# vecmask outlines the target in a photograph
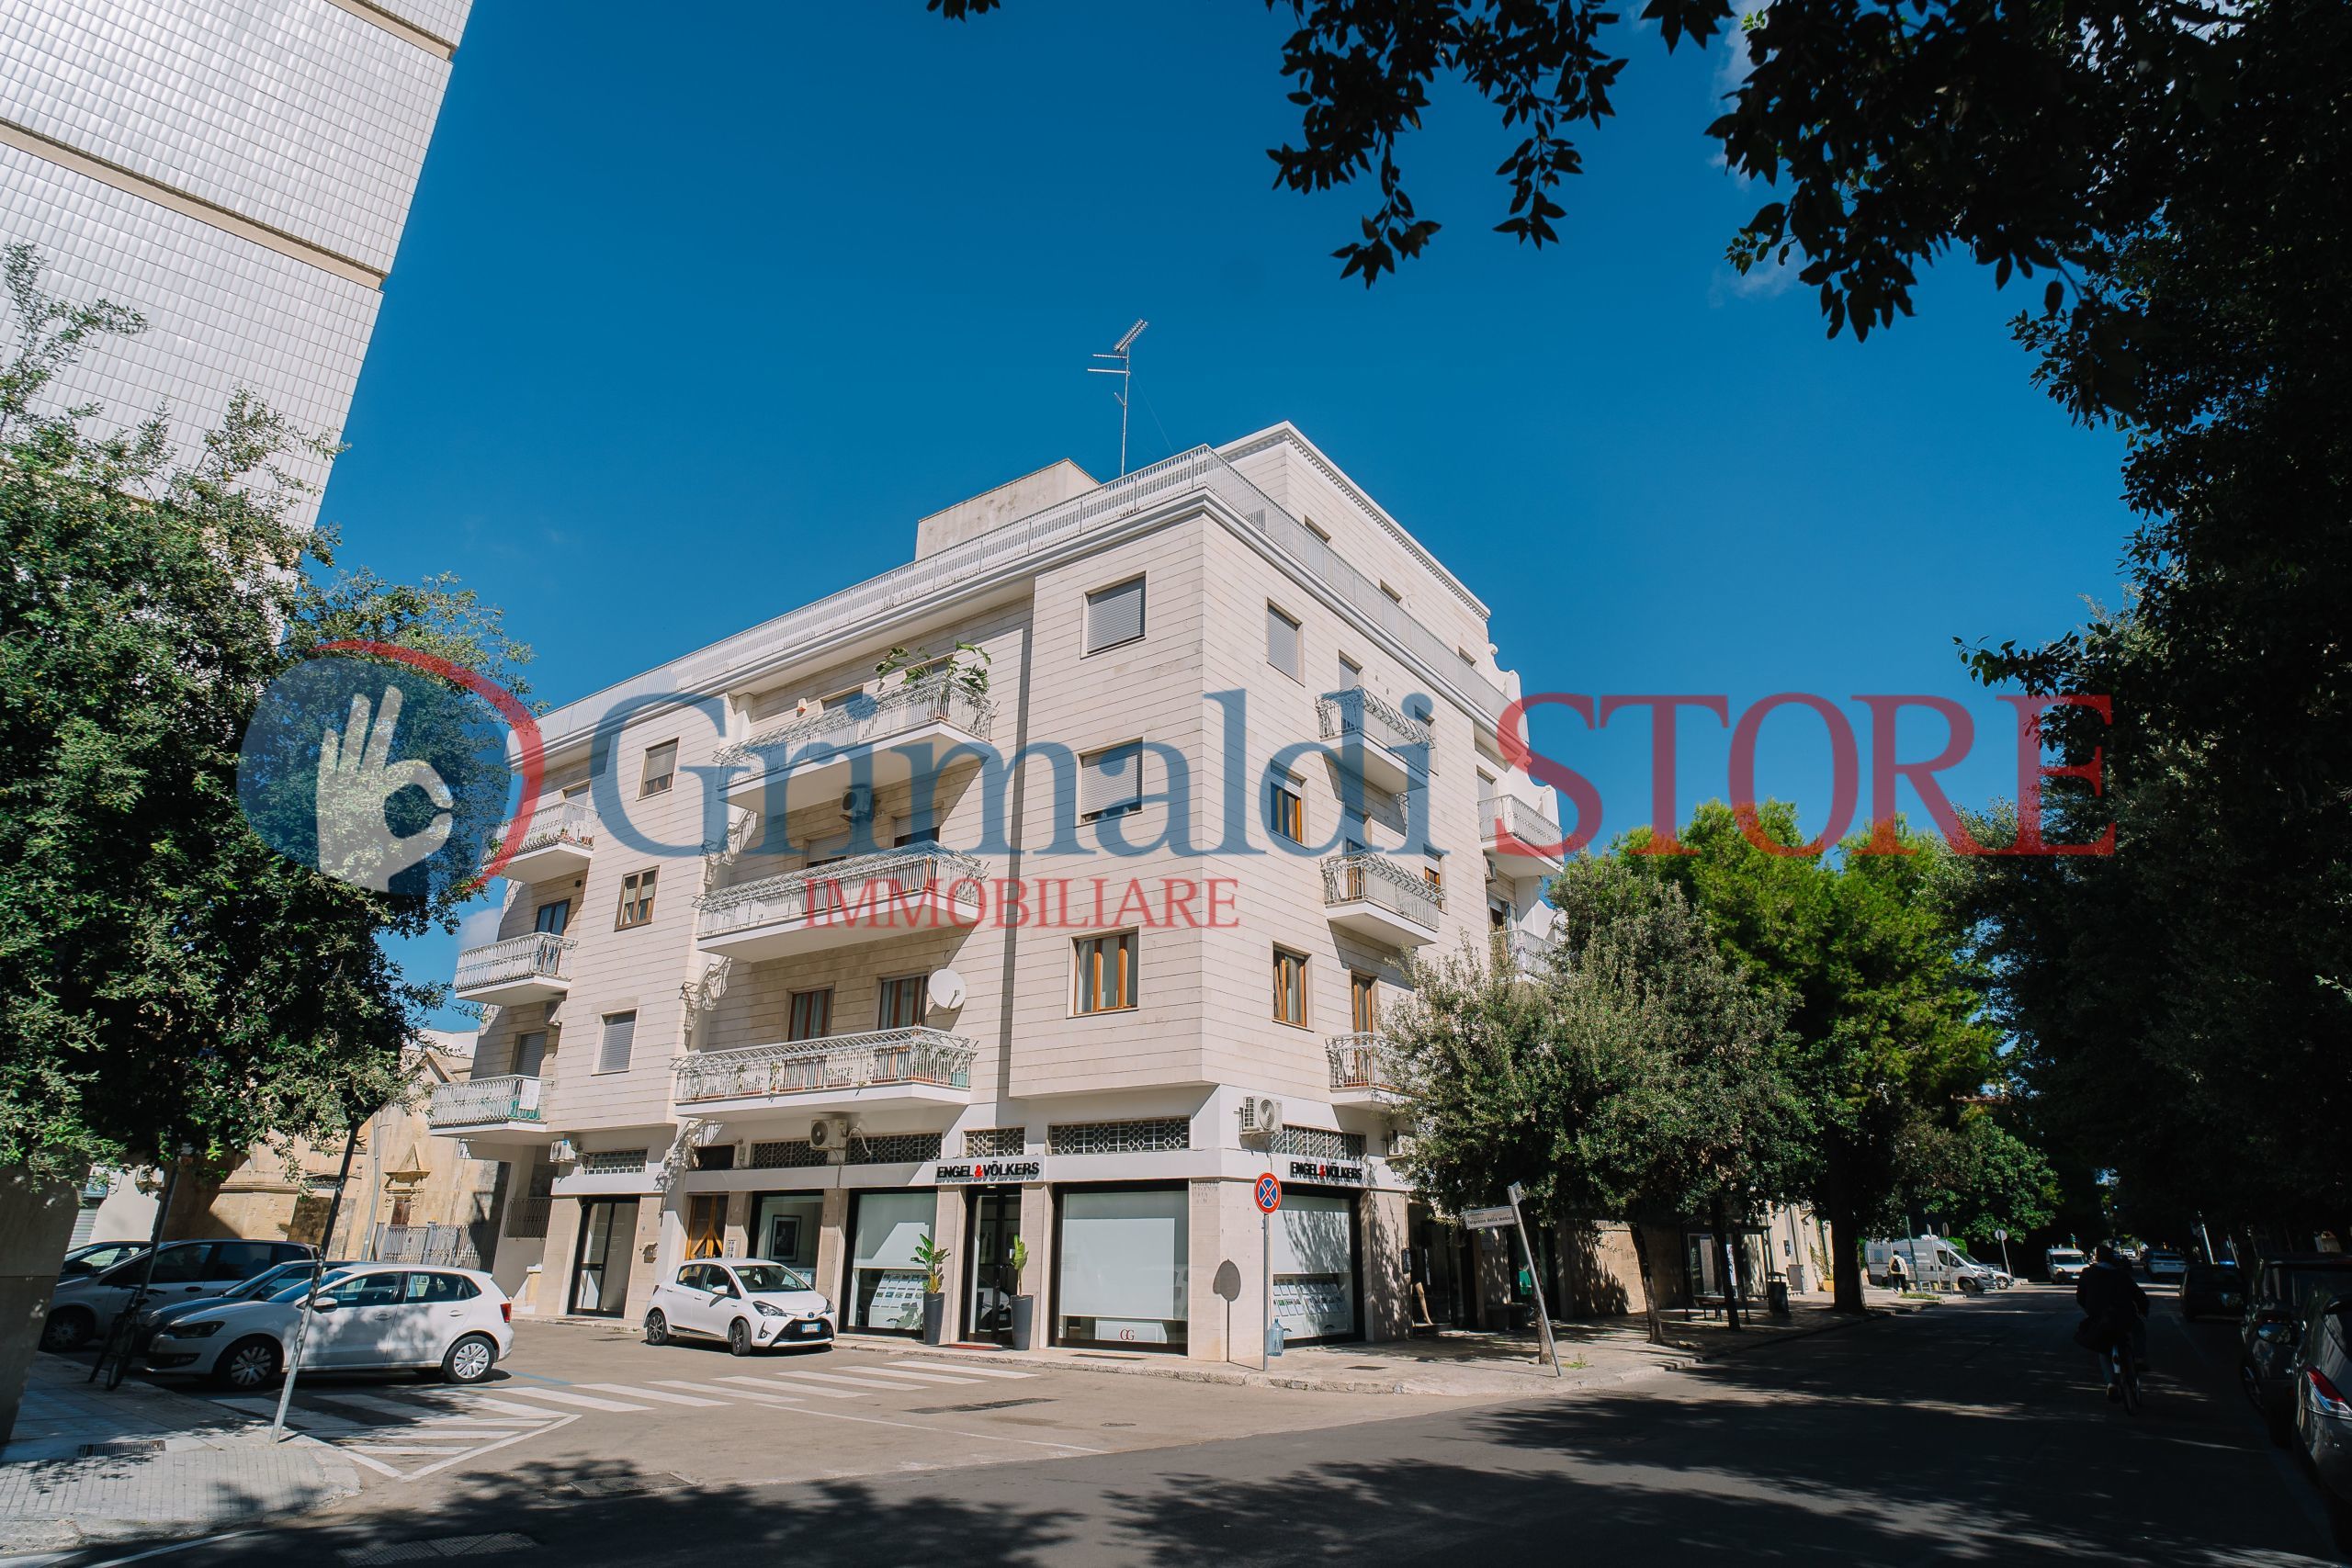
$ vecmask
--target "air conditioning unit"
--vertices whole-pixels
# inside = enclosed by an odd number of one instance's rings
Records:
[[[1239,1108],[1240,1130],[1244,1134],[1269,1136],[1280,1131],[1283,1125],[1282,1102],[1272,1098],[1245,1096]]]
[[[571,1163],[578,1159],[578,1151],[572,1140],[560,1137],[553,1140],[549,1145],[548,1156],[552,1163]]]
[[[839,808],[844,817],[854,821],[871,818],[874,809],[873,790],[871,784],[854,784],[843,792]]]
[[[808,1141],[813,1149],[822,1151],[844,1147],[850,1132],[849,1124],[844,1121],[827,1119],[818,1119],[809,1125]]]

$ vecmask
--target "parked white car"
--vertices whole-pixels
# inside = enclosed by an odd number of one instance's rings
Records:
[[[513,1349],[512,1303],[488,1273],[466,1269],[368,1263],[333,1272],[316,1294],[303,1359],[304,1371],[436,1368],[453,1383],[478,1383]],[[238,1391],[263,1389],[276,1381],[290,1357],[307,1283],[302,1280],[257,1302],[225,1303],[163,1324],[149,1345],[146,1365],[153,1371],[210,1376]]]
[[[151,1305],[216,1295],[280,1263],[311,1256],[311,1247],[295,1243],[241,1240],[167,1242],[154,1257],[151,1280],[145,1248],[96,1272],[62,1277],[55,1287],[44,1325],[41,1347],[53,1351],[72,1350],[104,1336],[144,1282],[152,1285]]]
[[[671,1278],[657,1284],[644,1323],[645,1343],[658,1346],[680,1336],[724,1339],[732,1354],[744,1357],[758,1349],[775,1347],[821,1348],[831,1343],[836,1331],[831,1304],[804,1274],[788,1265],[760,1259],[705,1259],[682,1264]]]

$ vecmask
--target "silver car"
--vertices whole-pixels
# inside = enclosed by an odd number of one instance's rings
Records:
[[[2352,1552],[2352,1297],[2340,1297],[2317,1303],[2308,1319],[2296,1357],[2295,1436],[2301,1452],[2324,1497],[2337,1545]]]

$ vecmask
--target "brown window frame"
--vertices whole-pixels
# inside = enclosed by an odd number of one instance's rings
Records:
[[[928,1012],[928,1002],[924,988],[929,977],[929,971],[912,974],[882,976],[876,984],[876,1031],[922,1027]],[[914,1004],[910,1022],[891,1022],[888,1008],[895,987],[911,987]]]
[[[1376,1033],[1378,1030],[1378,976],[1363,971],[1351,971],[1350,981],[1351,1020],[1353,1033]]]
[[[1268,780],[1268,826],[1269,831],[1296,845],[1304,846],[1306,830],[1304,807],[1305,784],[1296,774]]]
[[[1139,987],[1139,940],[1137,931],[1131,931],[1073,938],[1073,1017],[1136,1010]],[[1115,1000],[1102,1002],[1106,949],[1117,952]]]
[[[786,1041],[797,1041],[821,1039],[830,1036],[833,1003],[834,987],[827,986],[788,992]],[[806,1009],[815,1028],[805,1032],[802,1028],[804,1002],[808,1004]]]
[[[679,742],[673,739],[646,747],[641,761],[639,799],[668,793],[673,786],[677,767]],[[668,751],[668,770],[657,775],[650,772],[656,754]]]
[[[615,931],[638,929],[649,924],[652,918],[658,888],[657,882],[659,867],[627,873],[622,879]]]
[[[1308,955],[1276,946],[1272,951],[1272,1018],[1277,1023],[1302,1029],[1310,1028],[1309,987],[1309,961]],[[1294,991],[1297,1005],[1297,1017],[1292,1018],[1285,1010],[1285,1000]]]

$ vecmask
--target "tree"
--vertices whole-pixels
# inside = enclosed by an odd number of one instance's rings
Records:
[[[2002,1127],[1987,1111],[1974,1108],[1949,1127],[1922,1125],[1904,1200],[1906,1210],[1915,1208],[1924,1222],[1947,1224],[1953,1232],[1988,1251],[1997,1244],[1996,1230],[2019,1238],[2050,1224],[2062,1199],[2058,1177],[2040,1152]]]
[[[1416,1131],[1399,1162],[1441,1209],[1484,1204],[1515,1179],[1544,1212],[1630,1221],[1652,1337],[1662,1338],[1654,1268],[1643,1227],[1703,1215],[1726,1248],[1733,1223],[1781,1196],[1803,1159],[1809,1118],[1779,1067],[1780,1013],[1724,961],[1679,890],[1644,880],[1623,867],[1580,858],[1555,885],[1563,944],[1549,972],[1532,982],[1473,953],[1416,967],[1414,997],[1384,1025]]]
[[[19,341],[0,378],[0,1165],[40,1180],[75,1179],[90,1163],[141,1164],[188,1141],[218,1166],[259,1144],[330,1143],[405,1088],[400,1055],[441,991],[403,978],[378,938],[453,924],[457,889],[445,878],[378,894],[331,878],[264,845],[239,806],[239,751],[266,689],[327,642],[357,634],[451,656],[511,685],[524,651],[504,640],[496,615],[446,581],[396,590],[363,573],[324,579],[334,540],[288,520],[300,488],[279,469],[287,454],[331,450],[243,394],[182,463],[161,415],[130,429],[88,434],[97,408],[51,409],[52,382],[90,343],[142,330],[137,312],[115,304],[73,305],[44,291],[38,255],[13,245],[4,263]]]
[[[1631,834],[1618,848],[1623,865],[1685,890],[1726,958],[1755,986],[1784,1005],[1793,1040],[1787,1071],[1815,1119],[1813,1162],[1803,1186],[1834,1232],[1836,1305],[1842,1311],[1861,1312],[1860,1241],[1890,1218],[1905,1134],[1916,1122],[1950,1125],[1960,1114],[1959,1096],[1979,1089],[1996,1071],[1997,1033],[1980,1017],[1984,982],[1960,897],[1969,873],[1939,838],[1881,827],[1902,853],[1857,853],[1871,838],[1858,833],[1835,856],[1804,852],[1794,808],[1780,801],[1738,810],[1714,801],[1701,807],[1677,839],[1681,853],[1659,853],[1648,829]]]

